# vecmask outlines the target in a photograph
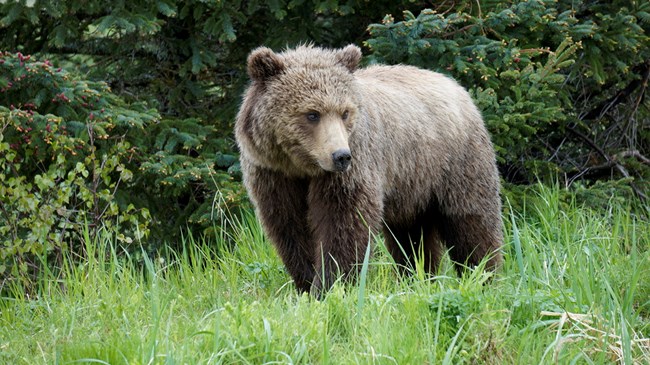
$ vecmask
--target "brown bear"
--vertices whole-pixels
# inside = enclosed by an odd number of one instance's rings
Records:
[[[361,50],[353,44],[337,51],[304,45],[280,54],[262,46],[249,54],[247,68],[252,81],[245,94],[235,125],[244,183],[267,235],[275,246],[298,290],[318,293],[330,287],[339,275],[354,278],[373,232],[383,232],[387,248],[398,265],[412,265],[416,257],[422,257],[429,272],[434,271],[446,245],[451,258],[458,264],[477,265],[486,255],[488,269],[495,269],[501,261],[502,229],[499,181],[494,151],[480,113],[466,90],[444,75],[414,67],[375,65],[360,69]]]

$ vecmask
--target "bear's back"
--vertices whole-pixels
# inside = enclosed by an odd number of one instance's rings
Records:
[[[442,74],[409,66],[400,65],[394,66],[376,65],[357,70],[354,74],[363,102],[363,107],[381,123],[391,130],[391,134],[403,132],[409,136],[420,136],[438,142],[445,141],[453,144],[462,145],[468,136],[469,131],[483,128],[483,122],[480,114],[468,92],[454,80]]]
[[[440,115],[447,115],[452,120],[460,120],[468,118],[482,123],[480,116],[468,92],[454,80],[442,74],[410,66],[398,65],[394,66],[376,65],[357,70],[354,75],[361,87],[361,93],[368,102],[381,104],[392,102],[404,108],[424,108],[428,111]],[[471,115],[460,115],[469,112]]]

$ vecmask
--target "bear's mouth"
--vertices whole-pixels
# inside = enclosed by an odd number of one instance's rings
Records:
[[[318,164],[321,169],[328,172],[341,173],[349,170],[352,162],[352,155],[348,149],[339,149],[334,152],[327,158],[323,158],[317,159]]]
[[[349,152],[341,154],[342,153],[333,153],[331,158],[325,159],[317,159],[318,163],[317,165],[320,170],[328,172],[335,172],[333,173],[345,172],[349,170],[352,163],[352,156]]]

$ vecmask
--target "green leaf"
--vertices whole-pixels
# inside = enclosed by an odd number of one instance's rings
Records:
[[[36,107],[40,107],[47,98],[49,95],[49,90],[48,90],[44,88],[38,91],[35,96],[33,100]]]
[[[230,15],[229,15],[225,13],[221,16],[221,22],[223,33],[220,37],[220,40],[223,41],[233,42],[237,39]]]
[[[65,44],[67,40],[68,35],[68,31],[65,26],[66,25],[62,24],[57,26],[53,29],[53,30],[50,36],[52,44],[57,47],[63,47]]]
[[[193,53],[191,59],[191,63],[192,67],[191,68],[191,72],[194,74],[198,74],[204,66],[202,60],[200,53],[197,49],[193,49]]]
[[[162,14],[168,17],[175,17],[177,14],[177,9],[176,5],[166,1],[160,1],[160,0],[156,3],[158,11]]]
[[[106,15],[98,20],[98,22],[96,22],[97,32],[102,33],[104,33],[116,25],[117,21],[117,17],[114,15]]]
[[[20,1],[16,1],[9,5],[8,6],[9,10],[7,11],[5,16],[0,20],[0,26],[5,27],[9,26],[14,22],[19,19],[24,7]],[[3,9],[4,10],[7,8]]]

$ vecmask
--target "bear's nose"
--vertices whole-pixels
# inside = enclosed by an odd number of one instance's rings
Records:
[[[352,155],[348,149],[340,149],[332,153],[332,157],[335,171],[345,171],[349,166],[351,162]]]

